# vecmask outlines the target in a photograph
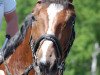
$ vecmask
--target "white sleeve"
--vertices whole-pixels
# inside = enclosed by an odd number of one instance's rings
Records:
[[[16,1],[14,0],[4,0],[4,10],[5,14],[12,12],[16,9]]]

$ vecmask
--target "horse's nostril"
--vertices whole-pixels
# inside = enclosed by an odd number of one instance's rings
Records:
[[[45,67],[45,64],[44,63],[40,63],[39,66],[41,72],[44,71]]]
[[[43,70],[48,70],[50,66],[50,64],[48,63],[45,64],[45,63],[40,62],[39,67],[41,72],[45,71]]]
[[[49,56],[52,57],[52,55]]]

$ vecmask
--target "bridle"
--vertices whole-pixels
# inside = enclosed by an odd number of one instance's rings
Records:
[[[46,34],[42,36],[38,39],[33,48],[34,48],[34,53],[33,54],[36,55],[35,53],[36,53],[40,43],[42,40],[47,40],[52,41],[55,47],[55,51],[57,59],[57,67],[58,71],[60,68],[62,70],[64,66],[64,62],[62,60],[62,48],[60,42],[56,36],[48,34]]]
[[[56,36],[48,34],[46,34],[42,36],[34,43],[33,44],[32,35],[30,39],[30,44],[32,52],[33,58],[35,60],[27,69],[24,73],[23,75],[27,75],[31,69],[35,68],[35,66],[39,66],[37,64],[37,58],[36,53],[41,41],[44,40],[48,40],[53,42],[55,47],[55,52],[56,50],[55,54],[56,52],[57,62],[57,69],[58,69],[60,73],[63,73],[64,65],[64,61],[62,61],[62,48],[60,42]],[[63,74],[59,74],[61,75]]]
[[[34,67],[38,66],[36,60],[37,62],[37,58],[36,53],[40,43],[42,40],[49,40],[53,42],[56,48],[57,49],[55,49],[57,53],[56,54],[56,55],[58,59],[57,58],[57,63],[58,75],[63,75],[63,72],[65,68],[64,66],[65,64],[65,59],[62,60],[62,48],[60,42],[57,37],[53,35],[45,34],[46,35],[42,35],[35,43],[32,39],[32,34],[30,37],[30,42],[29,43],[32,51],[33,63],[28,67],[26,69],[23,74],[24,75],[28,75],[28,74],[30,70],[36,68]],[[63,57],[66,58],[72,45],[73,41],[75,37],[74,24],[75,26],[75,17],[77,16],[73,16],[72,23],[71,21],[72,25],[72,32],[70,37],[68,41],[66,42],[69,44],[67,49],[65,53],[67,54]]]
[[[38,48],[41,41],[44,40],[48,40],[53,42],[55,46],[56,50],[55,48],[56,52],[56,56],[57,58],[61,58],[62,56],[61,52],[62,48],[61,47],[60,42],[57,38],[56,36],[48,34],[46,34],[42,36],[38,39],[33,48],[35,48],[33,50],[35,51],[33,53],[35,54]]]
[[[27,68],[23,74],[24,75],[28,75],[28,74],[30,70],[36,68],[34,67],[38,66],[36,60],[37,62],[37,58],[36,53],[41,41],[44,40],[48,40],[53,42],[55,47],[55,52],[56,50],[55,54],[56,52],[57,62],[57,66],[58,72],[59,74],[57,75],[63,75],[64,68],[65,62],[64,63],[65,59],[62,60],[62,48],[60,42],[56,36],[48,34],[44,34],[46,35],[42,35],[35,43],[32,39],[32,35],[31,35],[29,44],[30,44],[31,49],[32,51],[33,63]],[[71,35],[68,41],[68,45],[69,43],[67,50],[65,51],[67,51],[65,56],[63,57],[66,58],[66,56],[67,56],[71,46],[72,46],[72,43],[75,37],[72,36],[75,36],[75,32],[73,31],[72,31]],[[75,21],[75,16],[73,16],[72,23],[72,30],[74,29]],[[34,62],[34,60],[35,60],[35,61]]]

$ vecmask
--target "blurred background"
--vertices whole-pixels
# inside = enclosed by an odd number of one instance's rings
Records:
[[[100,75],[100,46],[99,48],[100,40],[100,0],[74,0],[73,4],[74,4],[76,12],[77,17],[76,18],[75,30],[76,34],[76,38],[73,45],[67,58],[66,59],[66,63],[65,68],[64,75]],[[19,29],[23,21],[27,14],[29,14],[31,12],[37,1],[38,0],[16,0],[17,2],[17,11],[19,22]],[[3,21],[2,30],[0,30],[0,48],[1,48],[4,42],[5,36],[5,32],[6,24],[4,20]]]

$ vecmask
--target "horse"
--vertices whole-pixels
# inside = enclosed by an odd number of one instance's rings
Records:
[[[13,37],[10,40],[7,44],[7,45],[4,51],[5,59],[4,63],[0,65],[0,70],[2,70],[5,75],[63,75],[65,60],[69,52],[74,40],[75,36],[74,28],[75,18],[76,17],[74,7],[72,3],[68,1],[69,2],[64,3],[54,2],[48,2],[42,3],[44,2],[38,1],[31,14],[27,17],[26,18],[19,32]]]

